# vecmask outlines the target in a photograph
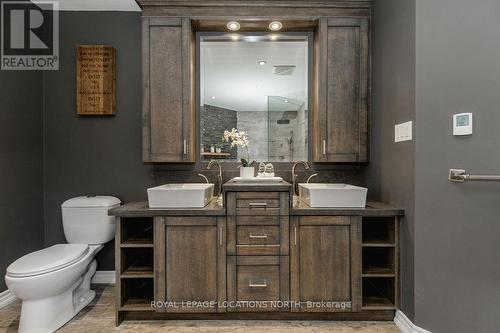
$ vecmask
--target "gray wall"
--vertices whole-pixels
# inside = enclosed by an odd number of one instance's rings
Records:
[[[0,71],[0,173],[2,177],[0,191],[0,293],[6,289],[3,277],[4,272],[9,264],[19,257],[43,247],[44,229],[43,219],[42,148],[42,76],[39,72],[31,71]]]
[[[394,124],[414,120],[415,114],[415,0],[376,0],[374,10],[373,37],[373,105],[371,119],[371,160],[366,173],[366,180],[371,198],[406,208],[406,215],[401,224],[401,266],[402,288],[401,308],[409,318],[414,319],[414,270],[413,266],[414,258],[415,227],[414,204],[414,163],[415,141],[394,143]]]
[[[60,71],[45,72],[45,117],[44,121],[45,143],[45,207],[46,245],[65,242],[61,218],[60,206],[62,202],[70,197],[89,194],[100,194],[115,195],[124,201],[144,200],[146,186],[155,182],[151,173],[151,167],[142,163],[141,142],[141,92],[140,13],[60,12]],[[116,117],[82,117],[76,115],[75,90],[76,92],[75,57],[77,44],[108,44],[114,46],[117,52],[116,77]],[[101,251],[97,258],[100,269],[114,269],[113,246],[112,242]]]
[[[487,183],[454,184],[447,181],[448,168],[465,168],[474,173],[500,174],[500,112],[499,108],[500,92],[500,2],[496,0],[471,1],[465,0],[417,0],[416,79],[416,121],[416,176],[415,311],[416,324],[435,333],[499,332],[500,323],[499,311],[500,307],[500,184]],[[452,137],[452,113],[474,112],[474,134],[470,137]]]

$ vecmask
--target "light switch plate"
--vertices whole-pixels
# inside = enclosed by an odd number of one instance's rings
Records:
[[[412,140],[412,121],[407,122],[395,125],[395,142],[399,142],[410,141]]]

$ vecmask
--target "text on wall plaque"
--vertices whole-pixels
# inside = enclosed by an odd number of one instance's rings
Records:
[[[81,45],[77,47],[77,115],[115,115],[115,65],[116,51],[114,47],[105,45]]]

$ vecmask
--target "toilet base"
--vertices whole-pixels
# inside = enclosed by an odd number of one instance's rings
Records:
[[[95,291],[90,289],[91,278],[95,273],[97,265],[94,259],[90,264],[84,276],[81,278],[66,291],[58,295],[42,299],[30,301],[23,301],[22,305],[19,328],[19,333],[43,333],[54,332],[68,322],[95,298]]]

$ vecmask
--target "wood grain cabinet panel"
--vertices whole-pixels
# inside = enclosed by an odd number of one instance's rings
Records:
[[[289,256],[229,256],[227,263],[228,267],[227,292],[228,301],[231,306],[227,310],[231,312],[259,312],[290,311],[283,303],[289,300]],[[251,301],[255,303],[244,303]]]
[[[361,244],[360,217],[335,217],[325,216],[319,217],[309,216],[307,217],[292,217],[291,221],[290,236],[291,248],[290,252],[291,268],[291,297],[292,301],[300,302],[300,307],[295,307],[293,311],[312,312],[352,312],[359,311],[361,306],[361,260],[360,256]]]
[[[173,18],[145,18],[143,20],[143,153],[143,161],[148,162],[195,162],[195,135],[196,131],[194,101],[194,78],[192,69],[194,65],[194,36],[191,26],[191,20],[185,18],[181,19]]]
[[[369,18],[326,18],[320,19],[315,36],[314,77],[313,86],[316,93],[313,99],[312,122],[312,149],[314,162],[368,162],[368,151],[369,89]]]
[[[171,306],[163,307],[160,311],[171,312],[213,312],[222,311],[215,303],[225,300],[225,272],[226,268],[225,245],[225,219],[213,217],[158,217],[155,222],[155,272],[156,276],[155,299],[168,302]],[[192,306],[187,302],[213,302],[213,306],[200,306],[201,303]]]

